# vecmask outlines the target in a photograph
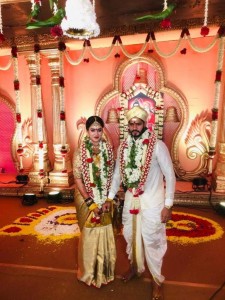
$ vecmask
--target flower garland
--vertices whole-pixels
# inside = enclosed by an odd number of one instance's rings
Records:
[[[200,32],[202,36],[207,36],[209,33],[209,28],[207,27],[208,17],[208,0],[205,0],[204,16],[204,23],[202,29],[201,27],[201,32]]]
[[[212,161],[214,157],[215,153],[217,138],[218,120],[218,116],[219,102],[221,94],[221,82],[223,65],[224,57],[224,45],[225,39],[224,41],[225,31],[224,27],[222,31],[221,29],[219,33],[220,34],[220,38],[219,47],[218,53],[217,68],[215,79],[215,93],[213,106],[212,111],[212,117],[211,134],[209,144],[209,154],[208,169],[208,173],[212,175]]]
[[[168,53],[164,53],[158,46],[159,42],[157,42],[154,31],[148,33],[144,42],[139,51],[135,53],[129,53],[124,46],[122,40],[120,36],[114,36],[112,43],[107,53],[101,57],[95,53],[94,49],[92,48],[90,40],[85,40],[83,43],[83,48],[81,52],[80,56],[77,60],[73,60],[70,56],[68,52],[65,53],[65,57],[70,64],[74,66],[79,65],[83,60],[85,56],[87,50],[89,50],[91,54],[95,59],[99,61],[103,61],[109,58],[112,54],[114,47],[120,47],[122,52],[126,57],[131,58],[137,58],[143,54],[147,47],[149,48],[149,44],[152,43],[158,55],[164,58],[170,57],[176,54],[185,38],[187,35],[187,39],[190,45],[193,50],[199,53],[204,53],[211,50],[216,44],[218,40],[219,33],[222,29],[222,25],[218,30],[218,32],[208,46],[201,48],[195,45],[193,41],[187,28],[182,29],[180,36],[175,47],[172,51]],[[155,50],[151,49],[150,51],[152,52]]]
[[[41,78],[40,71],[40,48],[39,44],[35,44],[34,47],[34,51],[36,63],[37,70],[36,73],[36,86],[37,106],[37,121],[38,141],[38,153],[39,169],[40,187],[40,191],[43,191],[45,173],[44,168],[44,144],[43,139],[44,141],[43,128],[43,119],[42,98]]]
[[[65,106],[64,87],[65,87],[64,82],[64,63],[63,65],[64,52],[66,48],[66,46],[64,42],[59,42],[58,44],[59,58],[59,92],[60,112],[60,132],[61,148],[61,152],[63,160],[62,174],[67,172],[66,165],[66,156],[68,152],[68,150],[66,146],[66,121]]]
[[[5,37],[3,33],[3,29],[2,14],[2,4],[0,4],[0,43],[3,43],[5,41]]]
[[[140,136],[142,137],[135,140],[129,135],[125,141],[121,144],[120,153],[120,171],[122,175],[122,180],[125,186],[132,191],[134,197],[138,197],[140,195],[144,192],[144,187],[150,167],[153,152],[156,141],[156,137],[155,133],[151,133],[147,130]]]
[[[89,196],[93,198],[94,202],[98,205],[99,209],[105,201],[107,197],[110,186],[112,180],[113,168],[114,165],[113,160],[113,153],[112,148],[109,143],[104,141],[100,141],[99,147],[100,153],[95,156],[94,158],[94,154],[92,148],[93,145],[88,137],[85,137],[84,141],[81,146],[81,160],[82,170],[85,187]]]
[[[19,156],[19,172],[23,172],[24,171],[23,164],[23,159],[24,151],[22,143],[23,142],[22,135],[21,113],[20,104],[20,84],[19,80],[18,61],[18,50],[16,46],[12,46],[11,51],[12,58],[13,62],[14,74],[14,88],[16,100],[16,128],[17,138],[18,144],[17,153]]]

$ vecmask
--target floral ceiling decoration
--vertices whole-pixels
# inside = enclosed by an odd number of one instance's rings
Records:
[[[17,236],[35,236],[41,243],[60,243],[72,238],[78,237],[80,233],[76,215],[76,211],[74,207],[50,206],[46,208],[41,208],[22,217],[17,218],[12,224],[0,228],[0,236],[8,236],[12,237]],[[167,224],[167,237],[169,241],[182,245],[195,244],[212,241],[220,238],[223,236],[224,232],[221,226],[216,222],[210,219],[192,214],[173,211],[171,220]]]
[[[67,0],[65,5],[66,17],[62,21],[61,26],[64,34],[72,38],[84,39],[88,39],[92,37],[97,37],[100,33],[100,29],[98,23],[96,22],[95,5],[95,0],[88,0]]]
[[[41,10],[42,0],[31,0],[31,12],[28,18],[27,25],[26,29],[36,29],[46,27],[51,27],[50,31],[53,36],[58,37],[65,35],[72,38],[84,39],[88,39],[93,37],[97,37],[100,33],[100,29],[98,23],[96,22],[95,5],[95,0],[66,0],[65,7],[60,7],[58,0],[49,0],[49,4],[52,15],[49,19],[45,20],[39,20],[37,19]]]

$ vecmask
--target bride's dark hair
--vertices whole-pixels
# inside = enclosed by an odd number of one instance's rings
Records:
[[[104,121],[98,116],[92,116],[88,118],[86,122],[86,129],[87,131],[94,122],[95,122],[99,123],[102,128],[104,128]]]

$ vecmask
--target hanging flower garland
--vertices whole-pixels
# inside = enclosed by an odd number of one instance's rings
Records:
[[[64,87],[65,87],[64,82],[64,59],[63,61],[64,56],[64,52],[66,48],[66,46],[64,42],[60,42],[58,43],[59,57],[59,91],[60,111],[60,128],[61,152],[63,160],[63,163],[62,172],[65,173],[67,172],[66,165],[66,156],[68,152],[68,150],[66,146],[66,121],[65,106]]]
[[[40,69],[40,48],[39,44],[35,44],[34,46],[34,50],[36,61],[37,72],[36,73],[36,87],[37,107],[37,120],[38,140],[38,147],[39,167],[40,188],[40,191],[43,191],[44,183],[45,172],[44,171],[44,148],[43,150],[44,145],[43,138],[44,140],[43,133],[43,119],[42,98],[41,80]]]
[[[212,161],[214,157],[216,148],[217,135],[218,123],[218,116],[219,102],[221,94],[221,82],[223,65],[224,57],[224,45],[225,31],[225,27],[221,27],[218,33],[220,38],[219,41],[219,47],[217,65],[217,69],[215,79],[215,94],[213,106],[212,111],[211,135],[210,137],[209,146],[209,152],[208,173],[212,175]]]
[[[209,33],[209,28],[207,27],[208,17],[208,0],[205,0],[204,16],[204,23],[202,29],[201,27],[201,32],[200,32],[202,36],[207,36]]]
[[[14,74],[14,88],[16,100],[16,132],[18,145],[17,146],[17,153],[19,156],[19,172],[23,172],[24,171],[23,164],[23,156],[24,154],[22,134],[21,114],[20,101],[20,86],[18,70],[18,50],[16,46],[12,46],[11,51],[12,58],[13,62]]]
[[[114,47],[120,47],[122,52],[126,57],[131,58],[137,58],[145,52],[148,46],[152,43],[158,55],[164,58],[171,57],[176,54],[182,44],[182,42],[186,36],[190,45],[193,50],[199,53],[204,53],[211,50],[216,44],[218,42],[219,34],[217,34],[209,44],[205,47],[201,48],[194,44],[193,39],[192,39],[188,29],[184,28],[181,32],[180,36],[173,50],[169,53],[165,53],[160,49],[154,32],[148,33],[144,42],[139,51],[135,53],[129,53],[123,44],[122,40],[120,36],[114,36],[112,43],[107,53],[101,57],[95,53],[94,49],[93,49],[89,40],[85,40],[83,44],[83,48],[81,52],[80,56],[77,60],[73,60],[70,56],[68,52],[65,52],[65,56],[68,62],[72,65],[79,65],[84,60],[87,50],[89,50],[91,54],[95,59],[99,61],[103,61],[109,58],[113,51]],[[154,48],[150,50],[148,50],[148,54],[154,52]]]
[[[0,43],[3,43],[5,41],[5,37],[3,33],[3,29],[2,16],[2,5],[0,2]]]

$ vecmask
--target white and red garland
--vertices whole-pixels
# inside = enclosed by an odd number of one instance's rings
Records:
[[[12,58],[13,62],[14,74],[14,88],[16,100],[16,132],[18,145],[17,146],[17,153],[19,156],[19,166],[18,170],[20,173],[24,171],[23,164],[23,159],[24,151],[23,147],[22,130],[21,117],[20,98],[20,84],[19,80],[18,61],[18,50],[16,46],[12,46],[11,51]]]
[[[129,135],[126,140],[122,142],[120,149],[120,172],[122,176],[122,180],[124,184],[129,190],[133,195],[133,206],[130,211],[131,214],[138,214],[139,210],[139,196],[144,192],[144,188],[149,171],[152,159],[152,156],[156,142],[157,138],[154,132],[150,133],[147,129],[139,139],[135,140]],[[135,159],[135,168],[130,168],[132,157],[132,155]],[[133,143],[136,143],[134,153],[131,153]]]
[[[39,44],[35,44],[34,46],[34,50],[36,62],[36,87],[37,107],[37,120],[38,140],[38,147],[39,167],[40,188],[40,191],[43,191],[45,173],[44,168],[44,148],[43,150],[44,145],[43,138],[44,140],[43,129],[43,117],[42,96],[41,80],[40,69],[40,48]]]
[[[58,44],[59,58],[59,92],[60,112],[60,129],[61,153],[63,161],[62,172],[65,173],[67,172],[66,165],[66,156],[68,152],[68,150],[66,146],[66,121],[65,106],[64,87],[65,87],[64,82],[64,51],[66,48],[66,46],[64,42],[59,42]]]
[[[96,168],[94,168],[95,161],[93,158],[93,154],[89,147],[87,147],[87,142],[92,143],[89,141],[82,143],[81,148],[81,165],[84,183],[86,190],[88,194],[94,201],[98,206],[100,208],[107,198],[112,179],[114,163],[113,156],[113,151],[111,146],[108,142],[100,141],[99,146],[100,152],[98,155],[99,162],[100,168],[99,166],[100,173],[97,178],[99,182],[97,182],[96,178],[96,174],[93,174]]]
[[[204,23],[201,29],[201,32],[200,32],[202,36],[207,36],[209,33],[209,28],[207,27],[208,19],[208,0],[205,0],[204,16]]]

